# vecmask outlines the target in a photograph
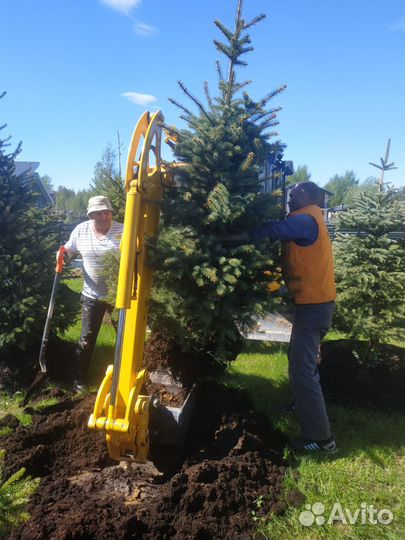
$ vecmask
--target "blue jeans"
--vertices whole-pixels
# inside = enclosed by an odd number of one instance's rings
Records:
[[[335,303],[335,301],[319,304],[296,304],[291,337],[288,351],[289,367],[289,376],[297,414],[303,437],[312,440],[327,440],[332,436],[324,399],[320,383],[317,360],[318,351],[321,339],[325,336],[331,324]]]

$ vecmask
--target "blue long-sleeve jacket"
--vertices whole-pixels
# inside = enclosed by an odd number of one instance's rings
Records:
[[[285,221],[269,221],[258,227],[249,230],[248,234],[253,241],[257,241],[269,237],[285,241],[294,241],[298,246],[307,247],[311,245],[317,240],[319,231],[316,221],[311,215],[299,214],[294,216],[288,216]]]

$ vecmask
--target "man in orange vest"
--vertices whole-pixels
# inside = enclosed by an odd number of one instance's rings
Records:
[[[318,205],[320,194],[318,186],[312,182],[304,182],[297,185],[292,189],[289,200],[290,213],[285,221],[270,221],[246,233],[223,238],[227,240],[246,240],[257,241],[268,237],[281,240],[283,244],[283,274],[288,289],[294,301],[295,309],[292,331],[288,352],[289,368],[289,376],[294,398],[295,408],[301,428],[303,438],[290,444],[291,448],[297,452],[309,453],[322,451],[332,453],[337,450],[336,443],[332,435],[319,378],[317,358],[321,339],[325,336],[331,324],[336,298],[332,249],[331,243],[321,210]]]

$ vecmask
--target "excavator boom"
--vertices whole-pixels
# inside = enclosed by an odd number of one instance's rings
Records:
[[[93,411],[88,422],[89,428],[105,430],[109,454],[113,459],[134,461],[144,463],[147,458],[149,447],[149,410],[151,406],[151,396],[140,394],[148,375],[147,371],[142,368],[145,336],[147,325],[148,306],[152,283],[152,271],[147,260],[147,239],[155,237],[158,229],[161,202],[165,185],[170,184],[172,177],[163,165],[161,157],[161,140],[164,117],[159,111],[151,115],[148,111],[142,115],[134,131],[128,157],[125,185],[127,193],[116,301],[116,306],[119,311],[119,319],[114,364],[109,366],[98,392]]]

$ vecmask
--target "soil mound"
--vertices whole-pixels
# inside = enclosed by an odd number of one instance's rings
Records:
[[[19,426],[13,434],[3,438],[2,445],[6,450],[6,476],[25,466],[29,474],[42,477],[41,484],[29,503],[30,520],[12,532],[11,538],[26,539],[142,538],[146,539],[167,538],[179,539],[186,538],[251,538],[256,527],[251,514],[283,513],[286,504],[282,484],[285,473],[285,465],[281,456],[285,441],[279,433],[271,429],[265,417],[253,411],[247,397],[240,392],[226,388],[213,380],[205,380],[200,385],[193,410],[189,431],[182,451],[175,448],[153,449],[157,458],[144,465],[118,466],[109,459],[102,433],[88,430],[86,424],[94,402],[92,394],[76,402],[67,396],[51,409],[33,416],[33,424],[28,427]],[[302,496],[295,499],[302,504]]]
[[[169,339],[158,333],[153,333],[145,344],[144,357],[144,365],[149,372],[169,372],[175,380],[183,387],[189,389],[193,386],[195,382],[208,376],[217,377],[225,370],[226,365],[214,360],[212,356],[204,354],[200,351],[193,353],[182,351],[178,343],[174,339]]]

